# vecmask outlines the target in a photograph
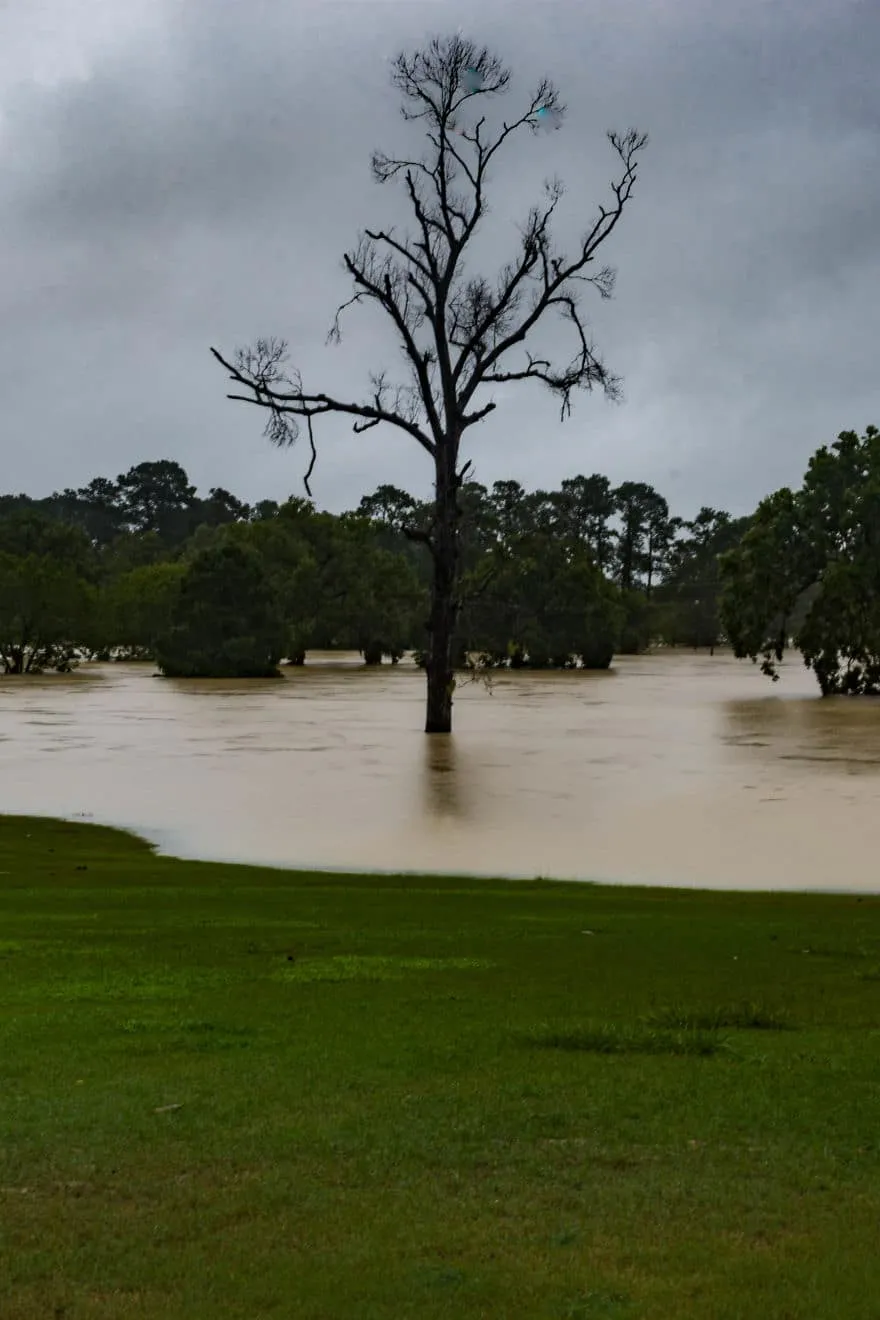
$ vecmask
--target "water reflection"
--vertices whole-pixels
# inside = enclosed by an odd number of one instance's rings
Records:
[[[880,704],[869,698],[855,699],[841,696],[820,700],[809,698],[786,700],[771,699],[727,702],[722,708],[724,724],[723,740],[730,747],[752,752],[757,758],[794,761],[819,773],[830,764],[836,764],[850,773],[876,773],[880,765]]]
[[[423,736],[424,676],[410,665],[367,671],[352,657],[323,658],[268,682],[162,681],[148,664],[87,666],[73,675],[0,680],[0,811],[71,816],[78,813],[138,830],[177,854],[282,865],[520,875],[723,887],[880,889],[875,858],[880,854],[880,703],[864,699],[820,699],[810,674],[795,662],[777,686],[732,657],[665,653],[617,661],[613,674],[499,674],[491,694],[465,683],[457,692],[453,736]]]
[[[422,747],[423,763],[422,780],[426,812],[429,816],[439,820],[459,820],[465,815],[467,798],[462,780],[463,774],[458,749],[453,735],[439,735],[424,739]]]

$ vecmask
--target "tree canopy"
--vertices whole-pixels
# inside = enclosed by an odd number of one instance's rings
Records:
[[[822,694],[880,694],[880,430],[870,425],[861,439],[854,431],[841,432],[832,446],[821,446],[811,458],[801,488],[796,493],[785,487],[763,500],[740,544],[722,557],[722,619],[736,655],[761,661],[762,670],[775,681],[784,652],[793,645],[815,674]]]
[[[78,655],[155,660],[174,616],[179,630],[188,610],[197,622],[176,634],[174,659],[182,667],[182,638],[203,672],[209,655],[217,656],[216,673],[228,673],[227,661],[197,620],[209,618],[193,593],[181,594],[182,581],[199,554],[235,544],[258,556],[262,578],[279,600],[284,627],[283,658],[299,665],[309,649],[357,649],[370,664],[414,651],[424,663],[425,623],[430,607],[431,561],[427,547],[406,534],[410,526],[430,526],[431,504],[385,484],[344,515],[319,511],[309,499],[263,500],[251,507],[215,486],[203,500],[180,468],[174,486],[186,496],[175,517],[150,524],[128,518],[129,496],[116,481],[97,477],[84,488],[80,502],[0,495],[0,552],[8,556],[0,587],[0,664],[19,672],[76,664]],[[710,646],[719,636],[716,594],[704,585],[714,571],[713,546],[686,531],[691,525],[669,515],[665,500],[644,483],[643,526],[630,504],[627,524],[622,517],[628,486],[615,489],[603,475],[567,477],[558,490],[526,491],[517,481],[498,481],[490,488],[469,480],[460,489],[461,606],[453,639],[454,666],[504,666],[608,665],[616,650],[641,650],[652,640]],[[23,633],[19,602],[38,565],[58,567],[67,586],[52,595],[46,585],[26,589],[44,613],[39,636]],[[670,547],[661,554],[629,556],[629,590],[623,587],[623,538],[647,545],[651,534]],[[88,535],[93,512],[88,491],[96,494],[102,526],[122,528],[111,539]],[[138,464],[132,471],[173,472],[169,463]],[[702,609],[700,629],[690,621]]]
[[[880,432],[870,425],[862,437],[849,430],[812,455],[801,489],[772,492],[744,519],[704,505],[690,521],[672,514],[664,497],[647,483],[628,481],[615,488],[601,473],[565,478],[557,490],[527,490],[515,480],[461,486],[461,605],[453,638],[454,666],[571,667],[606,667],[615,653],[641,650],[653,643],[713,648],[724,640],[774,677],[787,649],[798,649],[825,695],[880,693]],[[154,659],[167,673],[215,676],[273,674],[282,660],[301,664],[308,649],[356,649],[371,664],[412,651],[424,662],[425,619],[430,607],[431,562],[428,548],[407,534],[410,527],[431,525],[431,504],[385,484],[345,515],[318,511],[310,499],[263,500],[251,507],[216,486],[201,500],[181,468],[173,479],[180,496],[175,519],[131,519],[130,491],[119,483],[96,477],[72,500],[0,494],[0,664],[8,674],[70,669],[81,656]],[[130,470],[169,474],[175,466],[157,462]],[[120,529],[111,537],[94,534],[96,527]]]

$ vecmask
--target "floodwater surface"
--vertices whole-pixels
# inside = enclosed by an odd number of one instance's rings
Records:
[[[782,681],[774,686],[752,666],[724,654],[659,653],[619,659],[609,673],[501,673],[491,692],[463,681],[456,694],[453,736],[424,736],[424,676],[410,665],[366,669],[353,657],[315,656],[277,681],[165,680],[148,664],[85,665],[72,675],[0,679],[0,812],[85,818],[133,829],[174,855],[299,867],[548,877],[736,889],[828,889],[880,891],[880,701],[819,697],[814,680],[796,657],[785,664]]]

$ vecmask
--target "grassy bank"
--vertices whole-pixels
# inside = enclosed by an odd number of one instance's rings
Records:
[[[142,841],[106,828],[0,817],[0,1313],[4,1320],[209,1320],[483,1317],[649,1320],[876,1320],[880,1290],[880,898],[696,893],[537,883],[326,876],[156,858]]]

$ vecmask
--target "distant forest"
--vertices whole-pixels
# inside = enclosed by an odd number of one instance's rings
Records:
[[[165,673],[265,675],[276,671],[279,662],[302,663],[308,649],[357,649],[371,665],[424,647],[430,575],[429,551],[412,535],[430,526],[432,508],[390,484],[381,486],[350,512],[334,516],[297,497],[248,505],[220,487],[200,498],[180,464],[162,460],[137,464],[115,479],[96,478],[83,487],[36,500],[23,494],[0,496],[0,659],[7,673],[70,668],[78,657],[153,659]],[[603,475],[565,479],[558,490],[525,491],[517,482],[465,483],[461,492],[462,573],[458,663],[521,667],[607,667],[615,652],[635,654],[658,640],[673,646],[712,647],[720,642],[718,555],[738,544],[750,521],[705,507],[690,521],[671,515],[666,499],[649,484],[628,481],[614,488]]]
[[[558,490],[527,491],[515,481],[465,482],[460,491],[459,617],[455,652],[459,668],[607,668],[615,653],[636,654],[655,644],[712,649],[724,641],[774,678],[784,651],[793,644],[813,670],[823,693],[880,693],[880,432],[869,425],[864,436],[846,431],[811,457],[801,490],[777,490],[744,519],[705,506],[691,521],[672,515],[666,499],[649,484],[627,481],[614,488],[601,474],[565,479]],[[70,670],[80,659],[148,659],[168,676],[275,677],[281,663],[302,664],[309,649],[356,649],[371,666],[410,652],[423,664],[432,562],[423,536],[432,523],[432,505],[384,484],[351,511],[336,516],[299,497],[247,505],[220,487],[201,499],[179,463],[160,459],[38,500],[22,494],[0,496],[0,664],[7,674]]]

